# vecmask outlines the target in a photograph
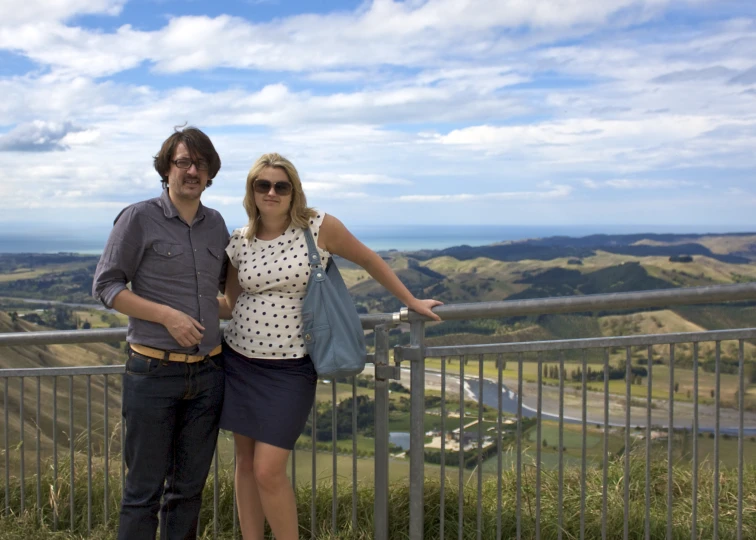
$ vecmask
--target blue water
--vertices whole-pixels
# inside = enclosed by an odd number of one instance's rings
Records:
[[[356,225],[348,227],[354,235],[373,250],[388,250],[393,249],[404,251],[427,249],[437,250],[461,245],[480,246],[506,241],[540,238],[559,235],[576,237],[594,234],[673,233],[682,234],[738,232],[743,227],[709,226],[607,225],[529,226],[495,225]],[[91,229],[79,234],[72,232],[60,232],[0,234],[0,253],[46,253],[69,252],[92,254],[101,254],[109,229]]]

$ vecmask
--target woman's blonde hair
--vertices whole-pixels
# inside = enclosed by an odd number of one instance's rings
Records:
[[[305,228],[309,226],[309,220],[317,215],[316,211],[312,208],[308,207],[305,195],[303,191],[299,175],[293,164],[286,158],[277,153],[268,153],[262,155],[253,165],[248,174],[246,184],[246,190],[243,204],[249,219],[246,237],[251,240],[255,236],[259,218],[259,212],[255,202],[254,182],[265,168],[270,167],[278,168],[284,171],[292,185],[292,198],[289,211],[290,223],[299,228]]]

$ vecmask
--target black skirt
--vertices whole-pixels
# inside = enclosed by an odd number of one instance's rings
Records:
[[[220,423],[220,428],[278,447],[291,450],[304,428],[314,402],[317,380],[317,375],[309,355],[302,358],[280,360],[247,358],[224,344],[225,394]]]

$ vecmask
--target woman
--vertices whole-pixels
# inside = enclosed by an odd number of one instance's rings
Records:
[[[312,231],[324,268],[330,255],[338,255],[363,267],[375,279],[411,309],[434,320],[441,320],[430,309],[442,302],[416,299],[401,282],[382,258],[362,244],[335,218],[307,207],[298,173],[291,162],[276,153],[260,156],[248,174],[244,206],[249,217],[249,226],[234,231],[227,250],[230,259],[225,296],[220,302],[222,316],[233,318],[225,332],[226,392],[220,427],[234,433],[236,457],[236,495],[241,528],[245,540],[262,539],[266,517],[277,540],[298,539],[297,511],[294,492],[285,472],[289,455],[305,424],[314,401],[317,375],[305,349],[301,328],[301,311],[309,276],[308,254],[304,226]]]

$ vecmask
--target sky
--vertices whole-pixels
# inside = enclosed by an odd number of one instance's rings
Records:
[[[5,174],[0,186],[0,232],[108,231],[116,214],[128,204],[159,195],[161,185],[151,160],[176,125],[196,125],[211,137],[222,159],[222,169],[201,200],[222,213],[231,228],[247,222],[242,203],[246,173],[261,153],[276,151],[290,158],[300,172],[309,204],[340,218],[347,226],[465,224],[556,226],[649,225],[659,233],[683,225],[701,230],[756,231],[756,2],[749,0],[410,0],[334,1],[246,0],[203,2],[196,0],[6,0],[0,3],[0,160]]]

